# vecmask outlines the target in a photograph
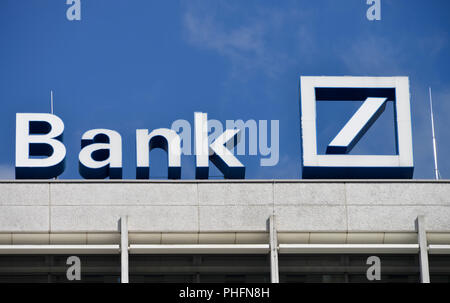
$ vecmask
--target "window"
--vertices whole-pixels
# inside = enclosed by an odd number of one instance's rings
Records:
[[[430,282],[434,283],[450,283],[450,255],[429,255]]]
[[[354,282],[360,283],[377,281],[368,281],[366,274],[367,270],[371,265],[366,264],[367,259],[370,255],[349,254],[345,255],[327,254],[318,254],[314,255],[300,254],[281,254],[279,257],[280,282],[299,282],[326,283],[337,282],[341,283]],[[390,255],[377,255],[381,261],[381,280],[378,282],[419,282],[420,273],[418,255]]]
[[[0,283],[30,283],[63,282],[78,282],[76,281],[68,281],[66,275],[67,270],[71,266],[66,264],[67,259],[70,255],[0,255]],[[120,282],[120,255],[78,255],[81,262],[81,282],[85,283],[94,282],[98,283],[101,282],[116,283]]]
[[[130,282],[202,282],[206,283],[235,282],[270,282],[270,264],[268,255],[214,255],[130,255],[129,267],[130,275]]]

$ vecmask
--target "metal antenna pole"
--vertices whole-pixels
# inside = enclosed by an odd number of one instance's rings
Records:
[[[437,150],[435,134],[434,120],[433,109],[432,100],[431,87],[429,87],[429,91],[430,111],[431,115],[432,133],[433,147],[434,157],[434,161],[435,179],[438,180],[439,178],[439,173],[437,159]]]

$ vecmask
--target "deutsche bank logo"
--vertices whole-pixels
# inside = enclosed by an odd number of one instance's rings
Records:
[[[302,76],[300,80],[302,147],[303,155],[302,164],[303,168],[302,177],[311,179],[318,178],[359,178],[363,179],[372,178],[394,179],[399,178],[413,178],[413,162],[409,82],[408,77],[310,77]],[[325,154],[319,154],[317,149],[316,102],[325,100],[332,101],[363,101],[361,106],[327,145]],[[396,152],[392,155],[353,155],[348,154],[360,139],[383,112],[388,102],[394,102],[394,132],[396,140]]]

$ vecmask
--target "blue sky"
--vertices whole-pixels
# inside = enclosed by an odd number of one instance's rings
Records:
[[[66,169],[61,178],[78,180],[78,157],[81,135],[90,128],[113,128],[123,136],[124,178],[135,179],[135,129],[140,128],[152,129],[171,126],[173,120],[184,119],[193,122],[194,111],[208,112],[208,118],[223,121],[230,119],[280,120],[280,161],[275,167],[260,167],[260,156],[246,156],[238,158],[246,165],[246,177],[252,179],[301,178],[301,150],[298,83],[300,75],[410,76],[410,83],[415,169],[415,178],[433,178],[433,160],[427,90],[432,86],[436,120],[440,171],[443,178],[450,177],[450,164],[445,158],[450,149],[450,130],[448,119],[450,115],[450,60],[449,56],[450,2],[443,0],[381,0],[381,20],[371,22],[366,19],[367,4],[365,0],[269,1],[234,0],[216,1],[81,0],[81,21],[67,21],[66,15],[67,6],[63,0],[0,0],[0,101],[2,105],[0,124],[0,179],[14,179],[15,114],[19,112],[49,112],[49,90],[55,91],[55,112],[65,123],[64,142],[67,148]],[[379,120],[355,148],[355,152],[364,153],[374,150],[389,153],[392,149],[392,127],[388,108],[383,119]],[[318,135],[324,142],[339,131],[339,121],[345,121],[354,109],[349,104],[324,109]],[[165,153],[153,150],[151,178],[167,176]],[[194,157],[182,156],[182,178],[194,178]],[[211,175],[219,176],[219,171],[212,169]]]

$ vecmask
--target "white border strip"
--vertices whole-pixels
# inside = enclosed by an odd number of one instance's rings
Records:
[[[134,244],[130,246],[130,253],[135,254],[266,254],[270,252],[270,248],[268,244],[221,244],[163,245],[150,245]],[[325,254],[344,253],[387,253],[385,254],[402,253],[409,254],[418,253],[419,249],[418,244],[279,244],[279,253],[286,254],[296,254],[321,253]],[[117,254],[121,251],[119,245],[0,245],[0,255],[11,254]],[[430,254],[450,254],[450,245],[429,245],[428,249]]]
[[[266,254],[270,252],[269,244],[211,244],[175,245],[148,245],[134,244],[130,245],[129,252],[131,254]]]
[[[380,253],[389,254],[400,253],[411,254],[418,253],[419,249],[419,244],[279,244],[279,253],[284,254],[316,254],[320,253],[325,254],[338,254],[342,253],[353,254],[357,254],[361,253],[366,254]]]
[[[450,254],[450,245],[430,245],[429,244],[428,249],[429,254]]]
[[[119,254],[119,245],[0,245],[0,255],[11,254]]]

